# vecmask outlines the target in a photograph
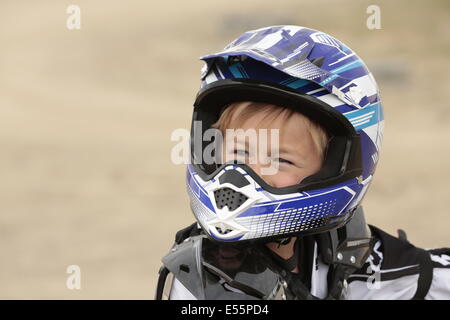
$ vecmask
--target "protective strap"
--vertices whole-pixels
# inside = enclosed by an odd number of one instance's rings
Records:
[[[283,259],[283,258],[279,256],[274,253],[273,256],[274,259],[285,269],[289,271],[291,271],[297,267],[298,263],[298,258],[297,254],[294,253],[294,254],[291,258],[287,259]]]
[[[162,300],[163,293],[167,276],[169,273],[169,271],[165,266],[161,267],[159,271],[159,275],[156,292],[155,296],[155,300]]]
[[[294,253],[291,258],[285,259],[283,258],[278,255],[274,252],[270,251],[272,256],[276,262],[277,261],[280,265],[280,266],[289,271],[292,271],[296,267],[298,266],[299,256],[299,240],[296,240],[296,242],[294,245]],[[288,243],[291,241],[287,242]]]
[[[424,300],[428,292],[432,282],[433,274],[433,265],[430,254],[427,250],[420,249],[419,255],[420,267],[420,272],[418,282],[418,286],[415,294],[412,300]]]

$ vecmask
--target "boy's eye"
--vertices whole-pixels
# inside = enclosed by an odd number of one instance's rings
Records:
[[[283,163],[291,165],[294,165],[294,163],[286,159],[282,158],[277,158],[276,161],[280,162],[278,163]]]

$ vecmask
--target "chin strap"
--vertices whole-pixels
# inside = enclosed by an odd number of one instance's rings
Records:
[[[285,269],[290,271],[296,268],[298,264],[299,256],[299,243],[297,239],[294,245],[294,253],[290,258],[286,259],[283,258],[271,250],[269,251],[271,252],[273,257],[277,262],[277,263]],[[286,245],[290,243],[292,238],[284,238],[286,239],[275,240],[274,242],[278,243],[278,247],[279,249],[282,245]]]
[[[291,237],[287,238],[286,238],[274,240],[274,242],[278,243],[278,248],[280,248],[282,246],[289,244],[291,241]]]

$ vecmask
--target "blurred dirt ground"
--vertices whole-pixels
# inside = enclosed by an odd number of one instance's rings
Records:
[[[450,169],[450,91],[450,5],[448,1],[277,1],[276,6],[269,1],[199,1],[161,2],[129,0],[22,1],[2,0],[0,4],[0,299],[152,299],[161,257],[170,247],[175,231],[193,221],[184,187],[184,166],[171,164],[170,151],[175,143],[170,141],[170,133],[177,128],[189,128],[192,104],[199,82],[201,63],[197,57],[219,50],[244,31],[273,24],[298,24],[330,33],[354,49],[373,70],[382,91],[386,122],[384,145],[375,180],[364,202],[368,221],[392,233],[404,228],[413,244],[424,247],[450,246],[450,213],[448,208]],[[67,8],[71,3],[81,7],[81,30],[70,31],[66,28]],[[366,7],[376,3],[381,7],[382,30],[368,30]],[[81,290],[68,290],[66,269],[70,264],[81,267]]]

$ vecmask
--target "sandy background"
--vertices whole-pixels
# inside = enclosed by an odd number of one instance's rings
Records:
[[[450,99],[450,3],[446,1],[277,1],[275,6],[272,1],[164,1],[113,0],[35,1],[1,0],[0,5],[0,299],[152,299],[161,257],[170,247],[175,231],[193,221],[184,187],[184,167],[170,163],[170,134],[175,128],[189,128],[190,115],[202,64],[197,57],[218,50],[246,30],[274,24],[298,24],[331,33],[354,49],[367,63],[378,79],[384,101],[386,124],[384,145],[375,181],[364,202],[368,221],[392,233],[398,228],[405,228],[412,243],[424,247],[450,246],[450,212],[448,208],[450,169],[450,109],[448,103]],[[383,29],[370,31],[366,27],[366,7],[371,4],[380,4]],[[67,8],[71,3],[81,7],[81,29],[72,31],[66,28]],[[81,290],[68,290],[66,268],[74,264],[81,267]]]

